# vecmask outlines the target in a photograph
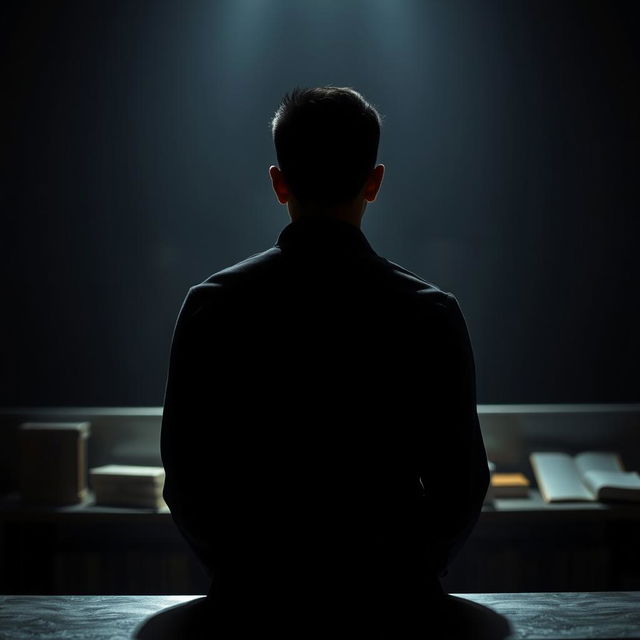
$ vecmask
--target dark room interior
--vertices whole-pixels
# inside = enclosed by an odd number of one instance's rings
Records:
[[[162,495],[167,454],[160,452],[173,334],[189,290],[231,265],[274,247],[291,218],[277,201],[268,167],[278,165],[271,122],[285,94],[296,87],[353,87],[380,113],[379,163],[384,165],[384,180],[360,227],[375,252],[454,296],[464,316],[475,363],[475,407],[491,479],[474,529],[439,580],[469,638],[640,638],[640,13],[637,1],[567,0],[112,0],[6,1],[0,9],[0,57],[3,71],[0,266],[5,288],[0,316],[0,639],[227,637],[224,632],[190,636],[180,625],[211,592],[211,578]],[[443,452],[426,407],[433,389],[396,414],[378,413],[379,396],[369,388],[358,398],[362,416],[379,416],[356,428],[396,430],[406,414],[423,431],[421,451],[444,488],[464,469],[463,447]],[[244,434],[243,406],[232,416],[214,391],[205,401],[209,426]],[[339,430],[327,409],[289,415],[301,433],[309,433],[326,418],[313,447]],[[300,383],[284,376],[264,416],[265,429],[281,422],[288,391]],[[411,390],[430,379],[429,362],[394,358]],[[313,471],[289,439],[294,485]],[[329,474],[339,461],[338,444],[321,450]],[[373,330],[364,334],[371,350],[379,350],[388,336]],[[295,637],[329,637],[320,620]],[[390,632],[375,637],[454,637],[452,629],[414,636]],[[222,336],[209,363],[235,349]],[[263,435],[266,474],[275,440]],[[251,332],[272,313],[242,319]],[[256,362],[233,364],[240,376]]]

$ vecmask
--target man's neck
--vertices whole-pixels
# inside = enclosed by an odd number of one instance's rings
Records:
[[[290,218],[294,222],[299,219],[310,217],[325,217],[335,219],[352,225],[360,229],[365,207],[363,203],[345,205],[328,208],[314,207],[302,207],[289,203],[288,209]]]

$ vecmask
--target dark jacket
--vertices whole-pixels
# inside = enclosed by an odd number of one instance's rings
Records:
[[[215,274],[189,291],[179,316],[173,340],[162,427],[162,456],[166,471],[165,497],[177,525],[210,572],[220,592],[248,589],[276,591],[331,587],[351,594],[359,590],[410,589],[441,574],[476,522],[488,484],[487,460],[477,418],[473,356],[465,323],[455,298],[375,253],[359,229],[334,219],[304,218],[286,226],[274,247]]]

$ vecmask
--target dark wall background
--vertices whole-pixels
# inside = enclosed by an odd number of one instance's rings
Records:
[[[107,2],[4,2],[2,12],[3,107],[0,263],[2,267],[0,401],[5,405],[161,405],[173,322],[188,288],[222,267],[271,246],[288,218],[271,193],[266,168],[275,161],[268,122],[283,93],[296,85],[346,84],[361,90],[385,115],[380,157],[388,169],[379,200],[367,210],[363,229],[378,252],[457,295],[467,319],[476,354],[480,403],[638,401],[640,397],[638,165],[639,119],[638,13],[634,2],[309,0],[139,1],[111,0]]]

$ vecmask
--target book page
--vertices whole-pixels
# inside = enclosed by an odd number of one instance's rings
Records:
[[[530,460],[541,494],[546,502],[573,501],[591,501],[595,500],[594,494],[588,490],[581,480],[576,464],[571,456],[561,453],[550,452],[552,453],[534,453],[530,454]]]
[[[601,498],[606,497],[621,499],[630,498],[632,493],[640,495],[640,476],[635,472],[611,471],[605,471],[593,470],[587,471],[584,475],[584,481],[587,486],[591,488],[593,492]]]
[[[624,472],[624,467],[618,454],[614,452],[584,452],[575,456],[574,459],[579,472],[583,476],[589,471]]]

